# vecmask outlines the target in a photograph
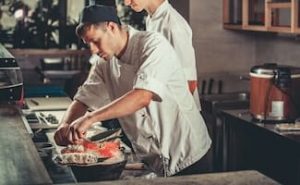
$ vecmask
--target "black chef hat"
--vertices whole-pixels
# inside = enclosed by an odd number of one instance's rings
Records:
[[[111,21],[121,25],[121,23],[118,16],[117,15],[117,10],[113,7],[109,6],[97,5],[91,5],[84,8],[80,15],[79,22],[80,23],[98,23],[102,22]]]

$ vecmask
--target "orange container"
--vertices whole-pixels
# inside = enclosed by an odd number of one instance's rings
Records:
[[[250,76],[250,112],[253,116],[255,118],[259,120],[283,120],[281,121],[293,120],[300,116],[299,112],[300,110],[300,68],[297,68],[289,66],[282,66],[275,64],[265,64],[261,66],[255,66],[251,69]]]

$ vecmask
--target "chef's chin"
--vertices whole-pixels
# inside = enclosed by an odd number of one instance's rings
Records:
[[[108,61],[113,57],[109,56],[104,56],[102,58],[106,61]]]
[[[138,6],[131,6],[132,9],[136,12],[142,12],[143,10],[144,9]]]

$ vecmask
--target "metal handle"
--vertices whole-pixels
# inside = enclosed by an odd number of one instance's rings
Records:
[[[239,76],[239,79],[242,80],[249,81],[250,79],[250,77],[248,76],[241,76],[243,75]]]

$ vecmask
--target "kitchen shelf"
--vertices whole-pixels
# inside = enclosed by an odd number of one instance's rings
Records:
[[[273,32],[288,33],[294,33],[292,32],[290,27],[281,27],[277,26],[279,27],[271,26],[273,27],[269,27],[268,30],[268,31]]]
[[[242,29],[242,26],[240,25],[226,24],[225,23],[223,27],[227,29],[235,29],[239,30]]]
[[[223,0],[223,28],[226,29],[238,30],[253,31],[269,32],[288,33],[300,34],[299,5],[299,1],[297,0],[276,1],[272,0]]]
[[[265,26],[251,25],[248,25],[244,26],[244,29],[254,31],[267,31],[266,27]]]
[[[279,3],[273,2],[269,2],[267,3],[269,8],[291,8],[291,3],[290,2],[288,3]]]

